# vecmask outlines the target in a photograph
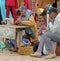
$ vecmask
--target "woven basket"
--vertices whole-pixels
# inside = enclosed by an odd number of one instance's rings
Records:
[[[22,44],[20,44],[20,48],[18,49],[18,53],[21,55],[29,55],[33,53],[33,47],[29,45],[27,46],[26,46]]]

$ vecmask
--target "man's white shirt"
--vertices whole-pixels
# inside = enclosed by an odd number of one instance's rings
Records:
[[[49,25],[50,31],[60,33],[60,12],[56,17],[53,25],[51,22],[49,22]]]

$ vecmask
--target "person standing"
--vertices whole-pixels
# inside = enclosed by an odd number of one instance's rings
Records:
[[[6,25],[6,11],[5,4],[5,0],[0,0],[0,8],[2,20],[2,23],[3,21]],[[9,18],[12,18],[11,12],[9,15]]]
[[[30,8],[29,0],[24,0],[24,5],[27,9],[31,9]]]
[[[0,9],[3,22],[6,23],[6,15],[5,4],[5,0],[0,0]]]
[[[10,11],[12,12],[12,15],[14,19],[14,25],[16,20],[17,20],[16,11],[17,6],[18,8],[17,0],[5,0],[6,13],[6,16],[8,19]]]
[[[2,21],[1,9],[0,10],[0,25]]]

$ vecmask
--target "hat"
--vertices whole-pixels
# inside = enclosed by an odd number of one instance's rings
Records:
[[[15,11],[20,11],[28,9],[24,6],[22,6],[20,7]]]

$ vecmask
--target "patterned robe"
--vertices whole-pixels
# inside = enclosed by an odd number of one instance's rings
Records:
[[[38,1],[39,0],[24,0],[24,4],[27,8],[28,9],[32,10],[34,17],[36,12]]]

